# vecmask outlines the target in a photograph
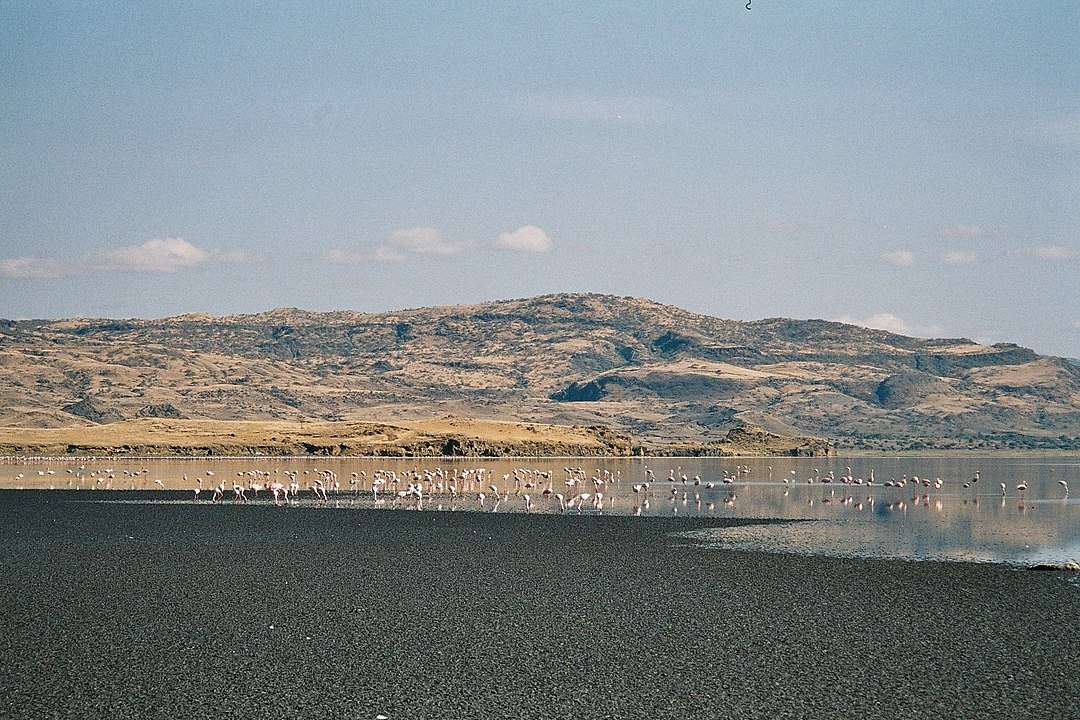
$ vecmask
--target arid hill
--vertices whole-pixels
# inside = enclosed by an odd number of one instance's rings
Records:
[[[12,428],[50,428],[144,421],[401,422],[449,415],[462,418],[605,428],[647,447],[720,443],[737,428],[759,428],[778,435],[824,437],[843,447],[906,449],[926,447],[993,448],[1080,448],[1080,366],[1011,344],[981,345],[966,339],[918,339],[834,322],[780,319],[744,322],[714,318],[637,298],[567,294],[481,304],[371,313],[276,310],[255,315],[219,317],[192,315],[153,320],[0,321],[0,425]]]

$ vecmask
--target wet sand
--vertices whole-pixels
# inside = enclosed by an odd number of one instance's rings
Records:
[[[974,564],[842,559],[697,549],[670,532],[752,521],[426,512],[83,502],[109,496],[161,498],[166,493],[0,492],[0,678],[0,717],[311,717],[376,718],[720,717],[1075,718],[1080,704],[1080,588],[1065,575]]]

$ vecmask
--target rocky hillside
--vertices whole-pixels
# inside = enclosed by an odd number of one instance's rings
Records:
[[[256,315],[218,317],[191,315],[155,320],[0,321],[0,425],[29,428],[83,426],[137,419],[388,422],[438,416],[604,427],[647,445],[720,442],[735,428],[760,428],[779,435],[827,437],[842,446],[893,449],[929,447],[1080,448],[1080,366],[1011,344],[981,345],[965,339],[916,339],[834,322],[775,319],[744,322],[714,318],[641,299],[596,295],[554,295],[528,299],[381,313],[316,313],[284,308]]]

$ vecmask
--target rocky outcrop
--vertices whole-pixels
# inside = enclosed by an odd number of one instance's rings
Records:
[[[75,402],[69,404],[62,407],[62,410],[67,413],[84,419],[94,423],[107,423],[121,420],[122,416],[116,411],[103,406],[89,398],[85,397]]]
[[[165,418],[178,419],[183,417],[182,413],[173,405],[169,403],[162,403],[160,404],[146,405],[139,409],[135,416],[140,417]]]
[[[972,353],[946,354],[930,351],[917,352],[913,357],[915,369],[943,376],[957,375],[965,370],[982,367],[1002,365],[1016,365],[1037,360],[1039,357],[1033,350],[1010,343],[1001,343],[993,345],[987,352]]]
[[[914,371],[910,371],[891,375],[879,383],[875,391],[876,400],[883,408],[894,409],[911,407],[935,395],[952,392],[950,386],[946,383],[926,373]]]

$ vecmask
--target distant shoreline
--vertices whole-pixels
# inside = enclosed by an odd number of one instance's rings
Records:
[[[835,457],[882,458],[900,457],[905,458],[932,458],[965,457],[978,458],[982,457],[991,458],[1001,458],[1014,457],[1019,458],[1042,457],[1073,457],[1080,458],[1080,450],[1074,449],[983,449],[951,448],[908,450],[885,453],[878,450],[866,449],[837,448]]]
[[[953,457],[1080,457],[1080,450],[1063,448],[927,448],[886,451],[876,448],[836,447],[831,441],[819,438],[782,436],[754,426],[737,427],[714,441],[700,443],[649,441],[599,426],[563,425],[500,421],[448,416],[421,420],[297,422],[142,419],[95,425],[52,428],[0,427],[0,462],[20,462],[35,458],[218,459],[277,458],[283,459],[324,458],[366,459],[386,458],[473,459],[670,458],[895,457],[914,458]]]
[[[300,423],[260,421],[209,421],[146,419],[88,426],[56,428],[0,428],[0,457],[397,457],[553,458],[566,457],[707,457],[822,456],[833,454],[833,447],[822,439],[783,437],[755,427],[738,427],[713,443],[650,443],[597,426],[571,426],[444,417],[440,419],[385,422],[368,421]]]
[[[52,460],[66,462],[83,460],[168,461],[194,461],[198,460],[231,461],[287,460],[296,461],[345,460],[422,460],[463,461],[467,460],[486,461],[515,460],[642,460],[684,460],[705,459],[728,460],[815,459],[829,460],[891,458],[930,459],[967,458],[976,459],[1039,458],[1074,458],[1080,460],[1080,452],[1063,450],[993,451],[945,450],[925,452],[882,453],[870,451],[839,451],[835,454],[826,456],[768,455],[660,455],[656,454],[638,455],[317,455],[309,454],[287,455],[260,455],[256,454],[220,455],[176,454],[172,455],[94,454],[16,455],[0,455],[0,464],[14,464]]]

